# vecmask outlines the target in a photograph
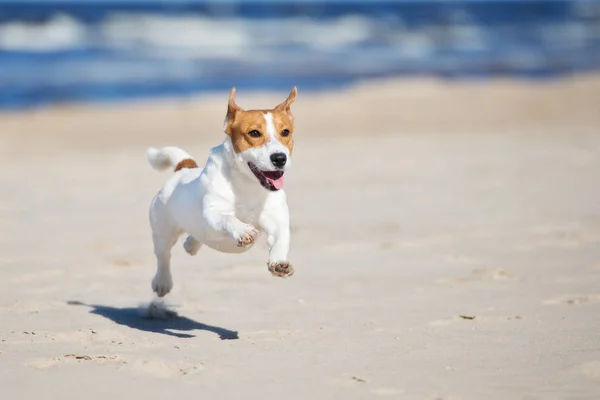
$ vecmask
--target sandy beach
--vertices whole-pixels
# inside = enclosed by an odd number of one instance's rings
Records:
[[[600,76],[592,75],[549,82],[448,82],[426,79],[374,81],[336,92],[299,94],[294,110],[297,124],[294,167],[285,180],[292,218],[291,260],[297,273],[287,280],[273,278],[266,269],[266,240],[244,255],[226,255],[204,248],[192,258],[177,244],[173,252],[174,290],[166,299],[180,316],[165,321],[142,319],[138,307],[153,300],[150,281],[156,269],[147,217],[149,202],[167,176],[152,170],[145,159],[146,146],[177,145],[185,148],[203,164],[210,147],[223,140],[222,126],[228,92],[195,98],[99,105],[69,105],[0,115],[0,235],[0,397],[7,399],[162,399],[166,398],[237,399],[354,399],[387,398],[441,400],[600,399]],[[238,93],[238,103],[245,108],[263,108],[278,103],[286,93]]]

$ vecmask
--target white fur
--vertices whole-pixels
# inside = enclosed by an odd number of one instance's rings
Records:
[[[267,113],[263,115],[266,122],[266,128],[269,139],[270,142],[277,141],[277,133],[274,124],[273,117],[272,113]]]
[[[269,263],[286,262],[290,243],[289,214],[286,196],[284,190],[270,191],[262,187],[247,165],[249,160],[264,170],[273,169],[269,154],[280,151],[290,154],[274,135],[266,145],[240,153],[235,153],[229,136],[222,144],[212,148],[204,168],[183,169],[171,175],[152,201],[150,208],[150,220],[157,263],[157,271],[152,283],[153,290],[161,297],[169,293],[173,286],[170,264],[171,249],[183,232],[188,234],[184,244],[185,250],[193,256],[203,245],[225,253],[240,253],[250,249],[260,232],[266,232],[269,249]],[[175,147],[165,147],[161,149],[148,148],[148,160],[156,170],[175,166],[182,160],[191,157],[184,151]],[[242,247],[238,246],[239,240],[249,244]]]

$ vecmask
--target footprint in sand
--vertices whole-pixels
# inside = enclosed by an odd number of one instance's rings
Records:
[[[575,295],[567,294],[569,295],[564,295],[543,301],[543,304],[550,305],[563,305],[561,304],[570,305],[574,305],[595,304],[600,303],[600,294],[583,294]]]
[[[136,373],[146,374],[161,378],[167,378],[179,376],[194,375],[200,373],[205,367],[200,363],[191,363],[183,361],[175,362],[171,362],[159,359],[138,359],[128,363],[128,369],[133,372]]]
[[[83,362],[90,362],[103,364],[108,363],[119,364],[123,362],[118,356],[112,356],[100,355],[96,356],[71,354],[67,354],[67,355],[49,358],[35,360],[27,363],[27,366],[34,369],[44,369],[63,364],[75,364]]]
[[[149,375],[160,378],[167,378],[197,374],[204,369],[204,365],[200,363],[191,363],[184,361],[173,362],[161,359],[156,359],[127,358],[120,355],[98,355],[76,354],[67,354],[67,355],[50,358],[34,360],[28,363],[27,366],[34,369],[45,369],[55,367],[70,365],[85,365],[86,363],[106,365],[115,368],[126,370],[132,373],[137,374]]]

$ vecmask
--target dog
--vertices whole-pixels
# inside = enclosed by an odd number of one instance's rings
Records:
[[[221,144],[211,149],[204,168],[200,168],[195,160],[185,151],[177,147],[147,148],[147,157],[150,164],[155,170],[162,171],[172,167],[174,171],[153,199],[149,209],[149,218],[157,264],[157,270],[151,284],[153,290],[160,298],[172,291],[173,283],[170,261],[172,249],[182,234],[187,234],[183,247],[191,256],[195,255],[203,245],[223,253],[241,253],[251,249],[262,231],[266,234],[269,252],[267,266],[272,275],[279,277],[293,276],[294,270],[288,259],[290,240],[289,211],[284,187],[284,174],[290,169],[294,140],[294,118],[290,108],[297,95],[297,87],[293,88],[285,101],[271,109],[245,111],[235,103],[235,86],[230,92],[224,125],[225,139]]]

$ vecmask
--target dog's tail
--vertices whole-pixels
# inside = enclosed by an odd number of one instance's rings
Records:
[[[150,164],[155,170],[162,171],[168,168],[174,168],[174,172],[184,168],[197,168],[198,165],[194,159],[185,151],[177,147],[163,147],[159,149],[150,146],[147,150],[147,157]]]

